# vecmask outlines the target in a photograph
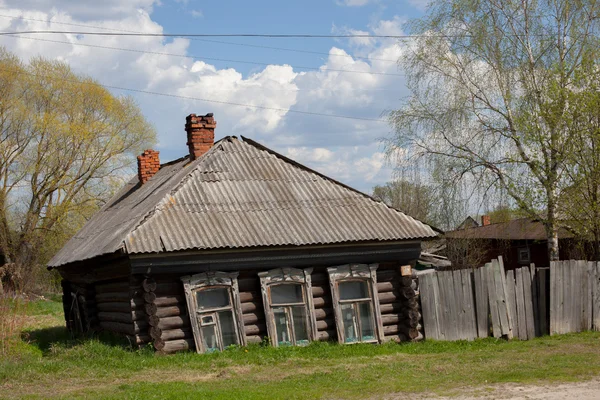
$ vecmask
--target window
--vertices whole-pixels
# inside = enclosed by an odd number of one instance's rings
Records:
[[[237,282],[237,273],[208,272],[182,278],[196,346],[197,352],[202,353],[220,351],[231,345],[245,345],[245,339],[241,317],[241,307]]]
[[[312,290],[310,276],[312,269],[279,268],[269,271],[259,273],[268,332],[271,341],[274,346],[297,345],[306,345],[312,340],[316,340],[316,321],[314,317],[312,298]]]
[[[380,315],[378,297],[376,285],[376,274],[377,264],[368,265],[364,264],[353,264],[336,267],[328,268],[339,343],[383,342],[383,328]]]
[[[530,261],[530,251],[528,247],[518,248],[518,263],[529,263]]]

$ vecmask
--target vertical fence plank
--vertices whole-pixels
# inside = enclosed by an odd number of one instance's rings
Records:
[[[533,339],[535,336],[535,328],[533,310],[532,288],[532,284],[531,275],[529,267],[523,267],[523,276],[522,274],[523,282],[523,288],[525,311],[526,329],[527,339]]]
[[[592,293],[592,304],[593,302],[592,311],[592,325],[594,330],[600,331],[600,262],[594,262],[593,264],[594,276],[593,280]]]
[[[494,274],[493,270],[492,263],[488,263],[485,268],[486,282],[487,282],[490,313],[492,322],[492,332],[494,337],[498,338],[502,336],[501,325],[498,308],[496,291],[496,287],[494,279]]]
[[[520,340],[527,340],[527,328],[525,316],[524,292],[523,285],[523,273],[522,268],[515,269],[516,291],[517,317],[518,319],[518,332],[514,333],[517,334]]]
[[[460,340],[464,339],[466,323],[465,302],[463,298],[463,294],[462,279],[461,270],[452,271],[453,290],[452,295],[453,310],[454,312],[456,323],[456,335],[455,339]]]
[[[508,326],[507,338],[510,339],[513,337],[513,324],[511,316],[508,310],[508,305],[506,301],[506,278],[503,260],[503,256],[498,256],[499,271],[501,279],[502,287],[502,303],[507,320]]]
[[[442,271],[439,276],[440,282],[440,289],[441,299],[444,305],[444,324],[446,332],[446,340],[457,340],[457,324],[455,310],[455,304],[453,300],[454,287],[452,271]]]
[[[534,329],[534,334],[536,337],[541,335],[539,315],[539,302],[538,279],[535,264],[530,264],[531,283],[532,306]]]
[[[570,260],[569,262],[567,278],[565,284],[566,284],[567,292],[565,295],[565,302],[568,306],[568,313],[566,316],[568,320],[567,330],[562,333],[576,332],[578,323],[580,319],[580,311],[578,304],[580,298],[575,291],[575,284],[579,281],[578,276],[579,269],[576,260]]]
[[[502,273],[498,260],[492,260],[492,270],[495,288],[496,300],[500,323],[501,334],[508,337],[510,333],[508,315],[505,298],[505,291],[503,283]]]
[[[584,331],[591,330],[591,285],[592,281],[591,276],[591,266],[589,262],[585,261],[580,261],[581,275],[582,279],[581,294],[581,303],[582,311],[581,326],[581,330]]]
[[[439,340],[446,340],[446,332],[445,327],[443,324],[443,313],[442,304],[440,296],[439,283],[439,277],[438,273],[434,273],[432,279],[432,286],[433,298],[436,311],[436,316],[437,332]]]
[[[434,302],[433,289],[433,278],[436,274],[425,274],[419,277],[419,285],[423,323],[425,338],[428,339],[439,340],[439,328],[437,320],[437,309]]]
[[[485,278],[484,267],[475,269],[474,273],[475,291],[476,317],[477,321],[477,336],[480,338],[486,338],[489,334],[489,303],[487,287],[487,281]]]
[[[507,301],[508,309],[512,319],[513,323],[513,334],[518,336],[518,323],[516,303],[515,278],[515,270],[511,270],[506,272],[506,279]]]
[[[547,287],[548,271],[550,270],[544,269],[537,270],[539,300],[538,304],[540,335],[544,335],[549,333],[548,326],[547,303],[548,299],[547,292]]]
[[[477,336],[475,309],[472,282],[472,271],[468,269],[463,269],[465,270],[461,270],[462,280],[463,296],[463,300],[465,304],[465,339],[470,340],[474,340]]]
[[[550,299],[549,297],[550,303],[549,316],[550,321],[549,332],[550,335],[557,333],[556,330],[556,315],[557,309],[556,305],[558,300],[556,291],[557,269],[556,262],[552,261],[550,263]]]

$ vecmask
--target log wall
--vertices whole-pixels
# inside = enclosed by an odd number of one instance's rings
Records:
[[[423,339],[419,330],[421,315],[419,311],[418,300],[414,287],[414,283],[412,275],[408,276],[402,276],[399,263],[382,263],[377,271],[377,288],[385,340],[399,342]]]
[[[195,345],[182,284],[179,275],[134,276],[130,281],[130,308],[131,320],[127,316],[127,303],[118,299],[126,297],[119,291],[105,291],[105,296],[111,299],[111,311],[120,315],[113,314],[110,328],[118,330],[129,335],[138,344],[152,342],[156,350],[162,353],[171,353],[184,350],[195,350]],[[380,264],[377,274],[380,307],[386,340],[405,341],[418,339],[423,336],[419,333],[421,319],[412,276],[402,277],[399,263]],[[257,271],[242,271],[238,277],[238,282],[245,338],[248,344],[262,342],[267,335],[264,310]],[[328,277],[325,266],[314,268],[311,276],[312,286],[312,294],[318,333],[318,339],[322,341],[337,340],[336,328]],[[128,332],[123,332],[123,324],[129,323]]]
[[[170,353],[182,350],[194,350],[195,346],[193,334],[191,327],[182,283],[179,276],[159,276],[153,277],[140,277],[141,283],[141,299],[138,299],[138,303],[143,304],[143,311],[147,318],[149,339],[153,344],[156,350],[163,353]]]
[[[80,283],[76,284],[62,279],[61,284],[63,291],[63,308],[67,329],[74,334],[79,333],[84,333],[98,329],[97,307],[95,297],[94,286]]]
[[[147,333],[148,325],[145,316],[135,302],[140,289],[139,282],[132,278],[121,278],[121,279],[98,283],[95,286],[95,298],[97,306],[97,315],[100,329],[114,333],[126,335],[134,345],[141,345],[149,341]]]

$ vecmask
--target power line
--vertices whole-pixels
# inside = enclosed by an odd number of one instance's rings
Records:
[[[47,78],[68,82],[96,86],[113,89],[166,97],[190,100],[201,101],[211,103],[251,108],[274,111],[279,111],[288,113],[334,118],[375,122],[388,122],[383,119],[368,118],[334,114],[330,114],[274,107],[255,105],[201,98],[164,93],[130,88],[109,85],[105,85],[95,82],[83,82],[71,79],[61,78],[48,75],[40,75],[20,70],[1,68],[0,66],[0,70],[20,74],[25,74],[36,77]]]
[[[0,35],[29,34],[60,34],[83,35],[106,36],[131,36],[154,37],[249,37],[272,38],[383,38],[394,39],[419,38],[423,35],[382,35],[360,34],[341,35],[309,34],[265,34],[245,33],[223,34],[196,34],[174,33],[148,33],[126,32],[100,32],[78,31],[39,30],[0,32]],[[428,37],[450,37],[447,35],[428,35]]]
[[[190,58],[200,60],[208,60],[213,61],[237,63],[254,65],[269,66],[274,64],[269,63],[219,58],[200,56],[169,53],[143,50],[122,48],[116,47],[71,42],[29,37],[17,35],[11,35],[6,37],[55,43],[67,44],[75,46],[79,46],[131,52],[147,54],[161,55],[184,58]],[[300,66],[290,65],[292,68],[309,70],[337,72],[390,76],[406,76],[403,74],[388,73],[382,72],[348,70],[317,67]]]
[[[397,63],[397,60],[364,57],[347,55],[348,54],[332,54],[325,52],[277,47],[261,45],[241,43],[213,40],[196,38],[189,38],[190,40],[221,44],[247,47],[268,49],[273,50],[303,53],[308,54],[313,54],[324,55],[332,57],[343,57],[373,61],[377,61]],[[12,19],[16,19],[49,23],[52,24],[83,27],[104,30],[111,30],[119,32],[134,33],[143,33],[143,32],[111,28],[102,27],[90,25],[73,23],[61,22],[50,20],[39,19],[22,17],[22,16],[17,17],[6,15],[0,15],[0,17]]]

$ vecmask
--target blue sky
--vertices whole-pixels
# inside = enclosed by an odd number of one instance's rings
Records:
[[[283,111],[267,110],[113,90],[115,94],[128,94],[136,98],[144,114],[157,128],[161,161],[168,161],[186,154],[184,120],[187,114],[213,112],[218,123],[216,137],[244,135],[332,177],[366,192],[392,178],[393,167],[384,160],[380,139],[391,135],[387,123],[339,119],[297,114],[285,110],[295,110],[379,119],[384,111],[398,107],[407,93],[402,73],[395,62],[403,50],[403,45],[391,39],[210,38],[193,40],[179,38],[82,36],[55,34],[18,38],[0,37],[1,44],[26,60],[37,55],[64,60],[77,72],[88,74],[103,84],[169,94],[283,109]],[[261,1],[123,0],[0,0],[0,30],[99,30],[68,24],[80,24],[111,30],[123,30],[154,33],[205,33],[348,34],[352,33],[403,34],[403,21],[422,15],[426,0],[386,1],[382,0]],[[94,48],[88,46],[103,46],[152,52],[144,53]],[[353,70],[362,73],[346,73],[331,70]],[[257,65],[215,59],[253,62]],[[68,43],[45,42],[37,39],[46,39]],[[296,50],[276,50],[271,47]],[[157,53],[177,54],[172,56]]]

